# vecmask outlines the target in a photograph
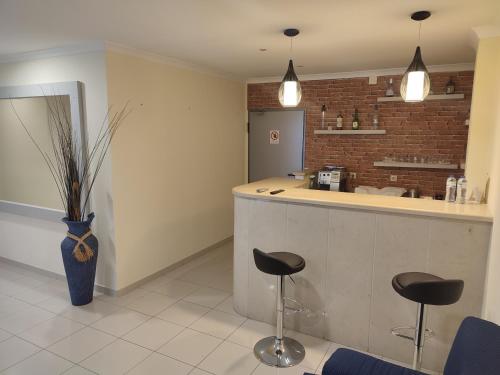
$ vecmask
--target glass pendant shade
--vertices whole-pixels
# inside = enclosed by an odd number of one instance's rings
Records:
[[[279,89],[279,98],[280,104],[284,107],[296,107],[300,103],[302,94],[301,90],[301,86],[299,81],[295,73],[292,60],[289,61],[288,69],[283,79]]]
[[[422,59],[420,47],[417,47],[414,57],[411,63],[403,77],[400,88],[400,92],[402,97],[405,102],[421,102],[426,98],[430,91],[430,80],[428,72]]]

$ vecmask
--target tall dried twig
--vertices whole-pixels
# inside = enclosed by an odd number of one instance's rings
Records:
[[[11,106],[18,120],[30,139],[42,156],[48,168],[55,183],[64,208],[68,221],[83,221],[88,211],[89,199],[97,177],[101,169],[111,142],[120,126],[129,114],[128,103],[119,111],[110,116],[110,109],[102,123],[94,143],[87,153],[82,141],[82,136],[75,133],[71,123],[71,117],[67,110],[62,97],[55,95],[45,96],[49,115],[49,127],[51,142],[51,148],[50,153],[42,148],[39,142],[35,139],[16,109],[11,99]]]

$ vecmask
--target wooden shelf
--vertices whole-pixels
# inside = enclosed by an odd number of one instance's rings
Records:
[[[372,164],[376,167],[381,167],[404,168],[428,169],[445,169],[450,170],[455,169],[459,169],[459,164],[450,164],[428,163],[422,163],[404,162],[392,161],[388,162],[382,161],[377,161]]]
[[[437,95],[428,95],[425,99],[425,101],[430,100],[455,100],[464,99],[464,94],[441,94]],[[402,97],[398,96],[393,96],[395,97],[379,97],[377,98],[377,102],[401,102],[403,101]]]
[[[320,129],[318,130],[314,130],[314,134],[321,135],[375,135],[386,134],[386,130],[384,129],[374,129],[368,130],[370,129],[362,130],[336,130]]]

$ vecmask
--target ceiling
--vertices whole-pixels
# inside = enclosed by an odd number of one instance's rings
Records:
[[[422,24],[422,40],[423,58],[427,65],[473,62],[475,54],[471,42],[471,27],[500,22],[500,0],[494,0],[264,0],[16,0],[0,0],[0,58],[14,54],[94,41],[108,41],[168,57],[179,59],[211,70],[243,78],[282,75],[286,69],[289,52],[289,43],[281,33],[285,27],[298,27],[302,32],[294,40],[293,58],[299,74],[328,73],[401,67],[410,63],[418,37],[418,25],[408,18],[413,11],[425,9],[432,11],[433,16]],[[268,49],[261,53],[260,48]]]

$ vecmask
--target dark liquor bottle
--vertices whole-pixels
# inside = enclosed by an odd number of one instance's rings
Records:
[[[455,91],[455,85],[451,77],[450,78],[446,85],[446,94],[453,94]]]
[[[357,108],[355,108],[355,111],[353,116],[352,127],[353,130],[358,130],[359,128],[359,114]]]

